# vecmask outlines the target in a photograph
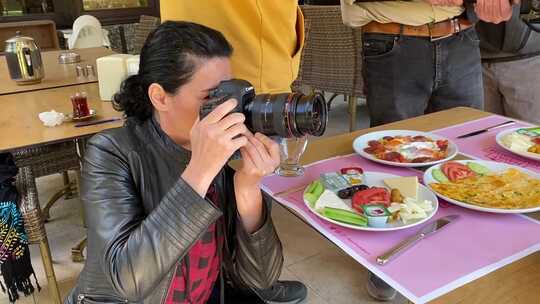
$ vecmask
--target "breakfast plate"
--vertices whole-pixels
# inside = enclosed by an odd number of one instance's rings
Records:
[[[438,209],[438,201],[436,195],[428,188],[423,185],[419,184],[417,186],[417,197],[416,201],[421,202],[429,201],[431,207],[430,210],[425,212],[425,217],[412,219],[406,222],[401,219],[396,219],[383,223],[381,227],[362,226],[343,222],[326,217],[321,210],[316,209],[318,203],[310,203],[306,198],[309,186],[304,190],[304,202],[308,209],[321,219],[343,227],[357,230],[370,231],[391,231],[405,229],[419,225],[427,221],[434,216]],[[388,189],[388,187],[385,183],[385,180],[392,179],[398,179],[402,177],[390,174],[377,172],[364,172],[364,179],[363,184],[372,188],[384,188]],[[351,207],[351,199],[342,199],[342,202]],[[367,205],[365,206],[372,207],[376,205]]]
[[[496,141],[499,146],[504,149],[510,152],[521,156],[527,158],[535,160],[540,161],[540,152],[538,153],[528,152],[527,150],[535,144],[531,140],[523,135],[516,132],[525,128],[520,128],[514,128],[506,130],[500,131],[496,136]]]
[[[363,157],[376,162],[388,165],[403,167],[419,167],[428,166],[447,161],[455,157],[458,152],[457,145],[451,141],[441,136],[431,133],[418,131],[404,130],[387,130],[368,133],[356,138],[353,143],[353,149]]]
[[[459,160],[431,166],[425,173],[423,179],[424,183],[442,199],[462,207],[474,210],[495,213],[526,213],[540,211],[540,174],[520,167],[491,161],[473,160]]]

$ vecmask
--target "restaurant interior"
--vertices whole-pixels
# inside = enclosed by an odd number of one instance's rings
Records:
[[[220,100],[238,98],[240,106],[231,111],[243,112],[248,130],[268,135],[278,151],[279,162],[256,186],[271,200],[271,219],[282,248],[283,261],[276,280],[301,282],[307,293],[302,299],[286,302],[261,298],[264,303],[434,303],[540,304],[540,34],[540,25],[540,4],[533,0],[526,10],[513,0],[515,14],[488,29],[494,31],[517,20],[530,30],[510,36],[524,38],[521,49],[500,51],[505,56],[492,59],[482,35],[472,37],[475,24],[449,18],[450,34],[435,35],[446,21],[428,23],[428,37],[412,38],[419,26],[374,21],[355,27],[356,11],[348,6],[385,10],[393,1],[234,0],[225,2],[210,0],[0,0],[0,143],[0,275],[0,303],[64,304],[83,273],[92,246],[89,230],[96,220],[87,216],[95,203],[81,198],[90,177],[86,152],[95,150],[91,143],[95,134],[115,134],[130,118],[114,100],[128,87],[125,80],[142,74],[144,60],[148,61],[151,37],[169,20],[198,22],[222,32],[232,46],[232,77],[248,81],[222,82],[209,95],[229,90]],[[502,0],[411,0],[399,5],[457,5],[465,15],[466,5]],[[103,300],[80,297],[78,303],[155,303],[145,298],[126,297]],[[31,265],[22,287],[10,281],[23,271],[15,266],[24,255]],[[477,90],[477,104],[452,100],[452,92]],[[245,154],[224,157],[235,171],[246,167]],[[386,298],[373,293],[373,276],[392,294]],[[413,78],[432,67],[434,76],[424,83]],[[18,193],[11,206],[7,197],[10,186]],[[429,86],[431,96],[412,93],[424,86]],[[419,38],[425,48],[416,50],[412,40]],[[482,12],[475,31],[483,33]],[[393,10],[394,15],[412,16],[412,12]],[[413,114],[413,103],[420,104],[421,113]],[[145,192],[145,186],[133,181],[137,191]],[[188,300],[184,302],[164,301],[160,303],[206,303]],[[450,61],[468,60],[464,67]],[[460,53],[465,45],[475,53]],[[201,111],[199,123],[209,117]],[[399,24],[395,34],[389,25]],[[153,84],[144,88],[151,95]],[[390,104],[403,97],[403,104]],[[10,163],[17,169],[10,176]],[[474,72],[477,80],[466,80]]]

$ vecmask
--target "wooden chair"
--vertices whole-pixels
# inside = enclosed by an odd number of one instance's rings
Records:
[[[330,5],[321,6],[315,5],[303,5],[301,8],[305,18],[306,41],[302,54],[299,75],[292,88],[299,88],[303,86],[307,86],[315,90],[330,92],[344,95],[349,103],[349,128],[352,132],[356,127],[356,110],[358,97],[364,96],[363,89],[361,45],[361,33],[359,29],[354,29],[343,25],[340,6]]]
[[[32,37],[41,50],[46,51],[55,50],[59,50],[60,48],[59,40],[57,35],[55,22],[51,20],[41,20],[37,21],[30,21],[16,22],[0,23],[0,41],[4,41],[15,36],[17,31],[20,31],[23,36]],[[1,51],[3,51],[2,47]]]

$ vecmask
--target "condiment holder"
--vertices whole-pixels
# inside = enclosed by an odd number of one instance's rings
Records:
[[[81,61],[81,59],[80,55],[74,52],[62,52],[58,57],[58,62],[61,64],[69,64],[76,63]]]

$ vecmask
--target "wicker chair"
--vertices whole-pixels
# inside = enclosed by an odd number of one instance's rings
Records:
[[[292,87],[296,89],[304,86],[308,86],[315,90],[325,91],[346,96],[349,103],[349,127],[352,132],[356,127],[356,109],[358,97],[364,96],[363,89],[361,47],[361,31],[345,26],[342,21],[340,6],[329,5],[331,6],[303,5],[301,8],[305,18],[306,41],[302,54],[299,75]]]
[[[49,216],[49,210],[53,203],[64,195],[72,195],[75,190],[75,183],[70,182],[66,172],[69,170],[75,170],[80,173],[80,163],[77,148],[75,141],[66,142],[53,144],[41,147],[26,148],[11,152],[14,156],[16,164],[20,169],[16,179],[16,183],[20,196],[20,207],[23,217],[26,232],[28,233],[30,243],[35,244],[39,244],[43,263],[47,279],[51,297],[55,303],[61,303],[61,300],[53,266],[52,258],[44,223]],[[42,212],[39,201],[36,185],[35,178],[48,175],[63,172],[65,187],[51,198]]]
[[[79,171],[80,167],[79,160],[76,147],[75,142],[65,142],[63,143],[54,144],[41,147],[27,148],[15,151],[13,153],[17,167],[30,167],[35,178],[58,173],[62,173],[64,178],[64,187],[54,194],[52,198],[47,203],[42,213],[44,221],[50,220],[50,209],[63,195],[68,199],[74,196],[76,191],[76,182],[70,182],[67,171],[72,170]]]
[[[54,304],[61,304],[61,299],[58,286],[54,270],[52,258],[39,203],[35,179],[31,166],[26,167],[20,167],[16,180],[16,186],[19,192],[19,206],[23,217],[25,229],[28,235],[30,244],[39,244],[42,260],[48,283],[49,292]]]
[[[151,31],[155,29],[160,23],[160,18],[152,16],[141,15],[139,22],[136,27],[135,32],[133,54],[139,54],[147,38]]]

